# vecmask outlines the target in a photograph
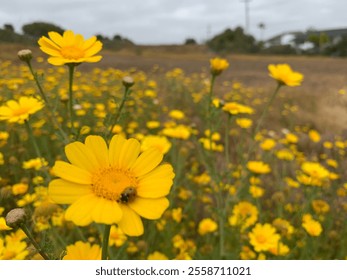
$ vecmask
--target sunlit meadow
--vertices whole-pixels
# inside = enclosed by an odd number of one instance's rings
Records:
[[[69,30],[62,36],[54,32],[38,41],[43,56],[35,57],[29,49],[18,52],[18,61],[1,60],[0,68],[0,260],[42,259],[242,259],[347,259],[347,199],[346,152],[347,140],[341,135],[324,136],[310,123],[300,125],[293,123],[296,105],[280,104],[279,95],[283,89],[290,95],[292,87],[299,87],[306,81],[299,69],[293,69],[287,64],[271,64],[264,71],[273,82],[273,90],[268,92],[261,88],[250,88],[240,83],[229,81],[221,82],[221,75],[233,68],[233,61],[215,57],[206,62],[207,71],[185,75],[185,69],[178,68],[162,73],[156,65],[146,73],[133,68],[126,72],[116,68],[98,69],[102,44],[94,37],[85,39]],[[266,122],[270,113],[279,115],[282,129],[270,128]],[[80,64],[92,63],[95,67],[91,70],[80,70]]]

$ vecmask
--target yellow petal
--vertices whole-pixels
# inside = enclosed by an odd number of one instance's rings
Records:
[[[149,148],[149,149],[143,152],[136,160],[136,161],[131,167],[132,170],[137,177],[144,175],[149,172],[159,165],[163,158],[163,154],[159,152],[160,151],[156,148]]]
[[[134,201],[128,204],[131,209],[132,209],[138,214],[142,217],[146,218],[147,219],[159,219],[162,215],[164,211],[168,208],[169,204],[169,203],[168,199],[164,198],[151,199],[145,198],[137,197]]]
[[[93,150],[89,149],[87,146],[80,142],[76,141],[65,146],[65,152],[67,157],[70,162],[70,163],[74,165],[90,172],[92,172],[96,170],[100,167],[96,158],[94,154],[93,155]]]
[[[120,221],[122,217],[122,211],[120,207],[117,202],[108,200],[100,197],[99,197],[95,200],[94,205],[94,207],[92,211],[92,220],[97,223],[108,224],[114,224]]]
[[[48,193],[50,198],[55,202],[61,204],[70,204],[74,202],[83,196],[87,195],[91,193],[91,189],[90,185],[86,185],[78,184],[67,181],[60,179],[55,179],[50,182],[48,188]]]
[[[97,62],[101,60],[102,58],[102,56],[91,56],[93,57],[88,57],[82,60],[85,62]]]
[[[96,36],[93,36],[88,39],[84,41],[83,45],[82,49],[83,47],[83,50],[87,50],[93,46],[93,45],[97,40]]]
[[[50,57],[49,59],[48,57],[48,62],[53,65],[58,66],[64,65],[65,64],[69,62],[65,59],[60,57]]]
[[[97,198],[94,194],[90,194],[82,197],[72,204],[70,206],[66,211],[65,214],[65,218],[66,220],[74,222],[76,225],[81,226],[86,226],[92,223],[92,211],[96,202],[97,202]]]
[[[126,141],[123,146],[121,152],[120,151],[119,161],[118,163],[120,167],[125,168],[129,168],[136,160],[137,159],[140,152],[140,144],[138,140],[132,138],[127,140]]]
[[[94,55],[99,52],[102,48],[102,43],[99,41],[96,42],[86,50],[85,51],[85,55],[86,57],[90,57]]]
[[[116,135],[112,137],[109,147],[109,160],[111,165],[114,166],[118,166],[119,158],[120,158],[120,154],[126,141],[126,140],[123,136],[119,135]]]
[[[44,36],[40,38],[38,42],[39,46],[42,48],[51,49],[49,50],[55,51],[59,53],[60,53],[61,48],[51,40],[46,37],[45,38]]]
[[[107,145],[105,141],[102,137],[98,136],[91,135],[86,138],[85,143],[86,146],[90,151],[94,151],[94,155],[96,158],[100,167],[109,166],[109,162],[108,151]]]
[[[118,224],[119,228],[123,231],[123,233],[129,236],[139,236],[143,234],[144,230],[142,221],[138,214],[128,207],[124,205],[120,205],[122,210],[123,214],[122,218]]]
[[[54,166],[53,168],[53,172],[59,177],[65,180],[76,183],[81,184],[91,184],[91,174],[87,171],[78,167],[62,161],[56,161]]]
[[[159,166],[139,179],[137,191],[137,195],[144,198],[157,198],[167,196],[173,183],[174,174],[172,166],[169,164],[164,164]]]
[[[49,38],[55,43],[55,44],[59,46],[61,45],[63,41],[63,37],[58,33],[53,31],[49,32],[48,33]]]

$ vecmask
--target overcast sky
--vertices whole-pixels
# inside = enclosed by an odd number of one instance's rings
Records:
[[[238,26],[245,28],[245,4],[242,0],[112,0],[0,0],[0,23],[1,27],[6,23],[12,24],[17,32],[21,32],[21,27],[25,24],[40,21],[53,23],[65,29],[70,29],[87,37],[97,34],[101,34],[110,37],[119,34],[139,44],[160,44],[183,43],[186,38],[193,38],[200,42],[229,28],[234,28]],[[249,32],[259,40],[261,36],[265,39],[286,31],[304,31],[309,28],[324,29],[347,28],[347,0],[249,0]],[[262,34],[258,27],[258,23],[264,23],[266,27]]]

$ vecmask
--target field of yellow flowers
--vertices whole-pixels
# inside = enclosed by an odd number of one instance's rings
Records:
[[[224,82],[226,93],[220,93],[220,78],[233,62],[220,58],[211,58],[208,72],[185,74],[184,69],[176,68],[154,78],[147,73],[133,69],[122,71],[114,68],[102,69],[96,66],[101,57],[102,44],[94,37],[85,40],[81,35],[68,31],[62,35],[52,32],[38,41],[41,51],[48,56],[49,67],[42,57],[35,57],[30,50],[22,50],[18,54],[21,64],[6,60],[0,61],[0,260],[38,259],[274,259],[347,259],[347,213],[346,138],[336,134],[325,137],[311,124],[296,125],[291,117],[296,105],[279,107],[275,101],[284,89],[288,95],[293,87],[300,87],[305,79],[298,68],[294,70],[287,64],[269,64],[268,70],[269,79],[273,81],[273,89],[268,98],[260,96],[261,88],[254,90],[236,82]],[[270,112],[281,111],[282,129],[269,129],[266,123]],[[95,63],[96,67],[92,71],[80,71],[80,64]]]

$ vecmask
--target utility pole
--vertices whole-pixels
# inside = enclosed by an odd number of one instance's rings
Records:
[[[249,2],[250,4],[251,0],[240,0],[240,1],[245,3],[245,33],[249,33],[250,22],[249,13]]]

